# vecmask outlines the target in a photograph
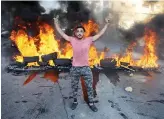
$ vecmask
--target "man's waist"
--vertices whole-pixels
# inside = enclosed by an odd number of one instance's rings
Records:
[[[87,62],[77,62],[73,61],[72,64],[72,66],[77,67],[88,67],[89,65],[89,63]]]
[[[77,68],[83,68],[88,67],[90,66],[71,66]]]
[[[89,65],[89,63],[74,63],[73,61],[72,66],[77,67],[88,67]]]

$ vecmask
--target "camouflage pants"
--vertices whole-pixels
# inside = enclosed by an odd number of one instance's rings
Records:
[[[93,77],[92,72],[89,66],[84,66],[82,67],[72,67],[70,70],[71,80],[71,84],[73,96],[73,98],[77,98],[78,86],[79,81],[81,76],[84,78],[85,86],[86,84],[88,97],[89,102],[92,102],[93,100],[93,89],[92,85]]]

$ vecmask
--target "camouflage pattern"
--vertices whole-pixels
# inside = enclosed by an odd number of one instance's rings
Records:
[[[71,84],[73,96],[73,98],[77,98],[78,86],[78,85],[81,75],[84,79],[84,81],[87,88],[87,91],[89,102],[92,102],[93,100],[93,89],[92,85],[93,77],[92,72],[89,66],[84,66],[82,67],[72,67],[70,70],[71,80]]]

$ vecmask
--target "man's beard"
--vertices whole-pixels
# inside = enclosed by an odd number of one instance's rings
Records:
[[[78,35],[76,36],[78,39],[82,39],[84,37],[82,35]]]

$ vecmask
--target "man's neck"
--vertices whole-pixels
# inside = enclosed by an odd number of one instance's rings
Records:
[[[75,37],[79,40],[84,40],[84,38],[79,38]]]

